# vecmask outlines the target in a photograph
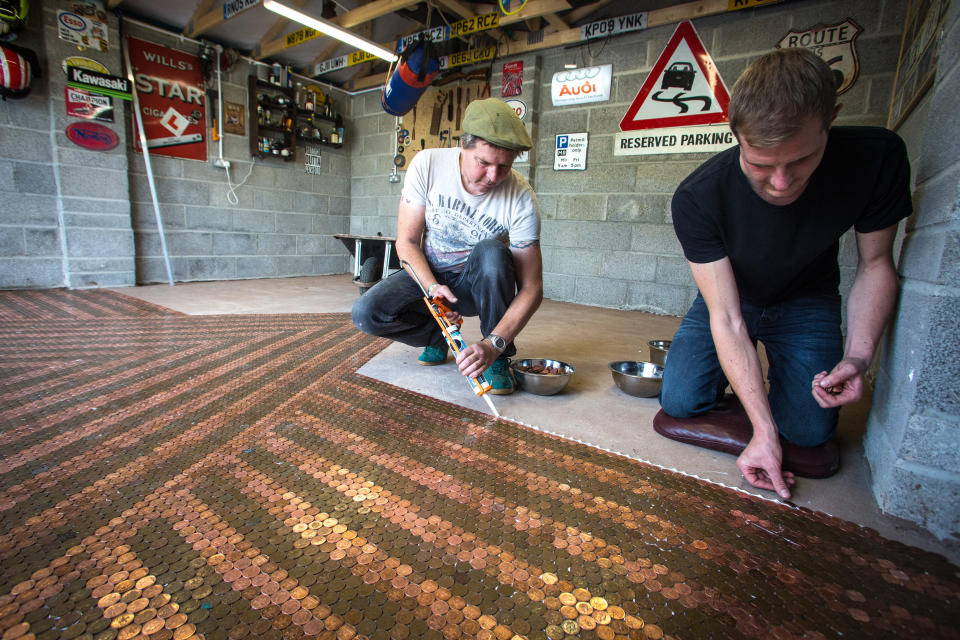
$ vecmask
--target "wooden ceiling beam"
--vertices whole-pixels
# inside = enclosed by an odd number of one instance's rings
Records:
[[[392,12],[418,4],[421,0],[374,0],[374,1],[337,16],[329,21],[346,29],[365,23]],[[278,37],[269,42],[254,48],[251,52],[251,57],[258,59],[268,58],[285,49],[284,37]],[[301,43],[293,46],[300,46],[306,43]]]
[[[663,9],[648,11],[648,26],[659,26],[696,18],[728,12],[728,0],[698,0]],[[532,51],[564,46],[582,41],[580,28],[569,28],[564,30],[546,34],[541,42],[532,44],[515,41],[509,43],[507,52],[498,56],[502,58],[517,56]],[[372,87],[384,82],[385,74],[377,74],[363,78],[358,78],[354,83],[354,90]],[[589,6],[596,6],[599,2]],[[534,1],[529,0],[528,5]]]
[[[568,24],[573,24],[585,17],[609,4],[613,0],[599,0],[588,5],[583,6],[573,10],[564,17]]]
[[[273,24],[260,39],[254,47],[261,47],[266,43],[278,38],[289,24],[290,20],[284,17],[278,17]],[[298,8],[303,8],[306,4],[308,0],[292,0],[291,4]],[[216,0],[211,0],[215,2]]]
[[[559,31],[565,30],[569,28],[568,23],[561,17],[554,13],[549,13],[542,16],[547,22],[554,30]]]

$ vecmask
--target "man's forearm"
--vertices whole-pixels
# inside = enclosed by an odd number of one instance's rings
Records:
[[[847,334],[844,357],[862,360],[865,368],[870,364],[881,336],[893,313],[898,289],[898,279],[891,263],[871,268],[859,269],[848,297],[847,310]]]
[[[764,439],[777,440],[777,429],[772,416],[762,375],[762,370],[757,352],[742,323],[734,325],[721,321],[712,322],[711,329],[721,366],[730,384],[746,411],[754,428],[754,437],[758,436]]]
[[[398,239],[395,244],[398,259],[407,262],[412,267],[424,288],[426,289],[435,282],[435,278],[424,253],[422,249],[419,245]]]
[[[542,302],[542,287],[528,286],[520,289],[503,316],[491,332],[510,342],[516,338],[532,317]]]

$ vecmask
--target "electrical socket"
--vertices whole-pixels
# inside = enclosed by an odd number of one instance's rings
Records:
[[[216,158],[213,163],[216,167],[220,168],[229,169],[231,165],[230,161],[220,158]]]

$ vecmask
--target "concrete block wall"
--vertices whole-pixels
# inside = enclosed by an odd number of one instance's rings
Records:
[[[0,288],[41,288],[62,287],[65,283],[62,246],[61,216],[58,208],[59,198],[53,177],[55,167],[51,145],[51,111],[48,106],[50,93],[47,77],[32,81],[30,94],[25,98],[0,101],[0,199],[3,203],[0,218]],[[28,24],[16,43],[37,52],[43,70],[48,67],[43,35],[43,11],[31,11]]]
[[[405,171],[397,171],[400,182],[390,182],[389,177],[393,174],[396,136],[396,118],[385,112],[380,104],[381,90],[377,88],[352,96],[350,112],[356,133],[346,144],[350,157],[350,192],[351,198],[350,233],[358,235],[374,235],[395,236],[399,201]]]
[[[556,48],[517,58],[498,59],[493,66],[490,95],[500,96],[502,63],[524,61],[524,83],[520,97],[527,107],[526,122],[536,143],[528,163],[515,163],[515,168],[530,181],[538,195],[541,211],[545,294],[548,299],[682,316],[697,292],[671,225],[670,198],[681,181],[711,155],[696,154],[614,157],[614,139],[622,119],[677,25],[669,25],[572,48]],[[861,70],[856,84],[840,98],[844,105],[837,124],[885,125],[906,5],[900,1],[809,0],[698,19],[693,23],[729,88],[749,62],[770,49],[788,32],[852,18],[864,29],[857,41]],[[351,146],[353,208],[350,223],[351,233],[394,235],[400,186],[386,181],[392,170],[394,119],[382,110],[378,90],[354,97],[353,112],[359,134]],[[612,98],[608,102],[553,108],[550,93],[551,77],[567,63],[588,66],[613,63]],[[588,158],[586,171],[553,171],[556,134],[589,132]],[[841,240],[842,292],[848,291],[856,265],[855,239],[850,233]]]
[[[672,228],[670,199],[680,182],[711,155],[707,154],[670,154],[647,156],[614,157],[613,146],[619,123],[677,26],[667,25],[602,42],[595,41],[581,47],[548,50],[542,54],[539,121],[534,178],[543,216],[544,283],[546,297],[564,301],[674,315],[684,315],[697,291]],[[772,48],[787,32],[852,18],[864,29],[857,41],[861,72],[855,85],[841,97],[843,108],[837,124],[885,125],[905,7],[904,3],[888,0],[883,2],[805,1],[695,19],[694,25],[729,89],[749,62]],[[569,63],[582,67],[613,63],[612,99],[607,102],[553,108],[550,93],[551,76]],[[587,167],[585,171],[553,171],[556,134],[589,132]],[[842,292],[848,291],[856,264],[855,242],[851,233],[841,243]]]
[[[220,154],[220,142],[208,141],[208,162],[203,162],[153,155],[151,161],[174,281],[222,280],[336,274],[348,271],[349,255],[333,234],[349,231],[350,203],[350,165],[348,148],[322,147],[320,175],[305,173],[303,145],[297,145],[295,161],[268,158],[251,160],[247,135],[223,134],[223,157],[231,163],[229,173],[213,164]],[[130,146],[130,207],[136,243],[137,284],[167,282],[167,274],[143,157]],[[247,105],[247,78],[258,69],[242,60],[220,77],[224,101]],[[131,34],[150,41],[196,53],[196,45],[181,45],[176,39],[134,26]],[[349,108],[350,98],[333,90],[330,95],[343,111]],[[349,117],[344,119],[345,136],[351,137],[356,127]],[[217,111],[216,101],[207,105],[208,119]],[[207,87],[216,90],[215,75]],[[250,124],[248,115],[245,125],[248,135]]]
[[[914,197],[915,212],[908,227],[899,268],[902,284],[897,314],[879,365],[874,400],[864,445],[873,474],[873,490],[881,509],[921,524],[943,539],[960,535],[960,327],[960,185],[960,164],[955,134],[960,128],[960,119],[954,106],[960,97],[960,7],[953,2],[946,19],[936,79],[920,108],[915,110],[900,130],[911,148],[916,186]]]
[[[28,98],[0,102],[0,192],[4,213],[0,221],[0,288],[94,287],[133,284],[133,240],[129,217],[122,103],[116,99],[114,123],[101,123],[119,136],[119,146],[109,151],[91,151],[77,146],[64,135],[67,125],[76,120],[65,115],[65,75],[60,67],[62,58],[77,54],[76,46],[57,38],[56,6],[45,6],[40,2],[32,3],[29,22],[16,43],[33,50],[40,57],[43,76],[33,81]],[[104,64],[114,73],[120,73],[120,51],[115,47],[109,51],[87,50],[84,55]],[[111,29],[115,31],[116,19],[111,16]]]
[[[350,232],[359,235],[395,235],[399,202],[405,170],[398,170],[399,182],[393,184],[388,180],[394,169],[396,118],[386,113],[381,106],[380,88],[353,96],[351,113],[357,134],[348,146],[350,152],[352,176],[351,185],[352,208],[350,222]],[[535,137],[537,102],[531,102],[531,96],[535,99],[538,82],[538,57],[531,55],[520,59],[525,61],[522,99],[527,104],[528,114],[524,121]],[[515,163],[514,168],[533,184],[532,161]],[[502,65],[496,65],[491,78],[491,95],[499,96],[499,91]]]
[[[56,182],[59,189],[64,240],[66,286],[73,288],[89,288],[132,285],[134,281],[134,240],[130,217],[127,142],[128,134],[125,101],[114,98],[114,122],[103,124],[119,136],[119,145],[110,151],[89,151],[74,144],[66,138],[64,130],[75,119],[66,117],[65,90],[66,77],[61,66],[61,59],[78,53],[76,46],[57,37],[56,10],[64,7],[48,1],[45,11],[45,37],[49,58],[49,75]],[[88,48],[82,55],[98,60],[114,75],[123,75],[122,53],[117,38],[117,17],[108,13],[112,47],[106,52]]]

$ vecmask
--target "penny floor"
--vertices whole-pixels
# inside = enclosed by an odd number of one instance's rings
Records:
[[[389,345],[356,332],[345,312],[189,315],[110,291],[0,291],[0,638],[172,639],[205,638],[449,639],[582,638],[958,638],[958,571],[943,556],[882,537],[875,530],[807,508],[784,505],[528,427],[361,374],[362,368]]]

